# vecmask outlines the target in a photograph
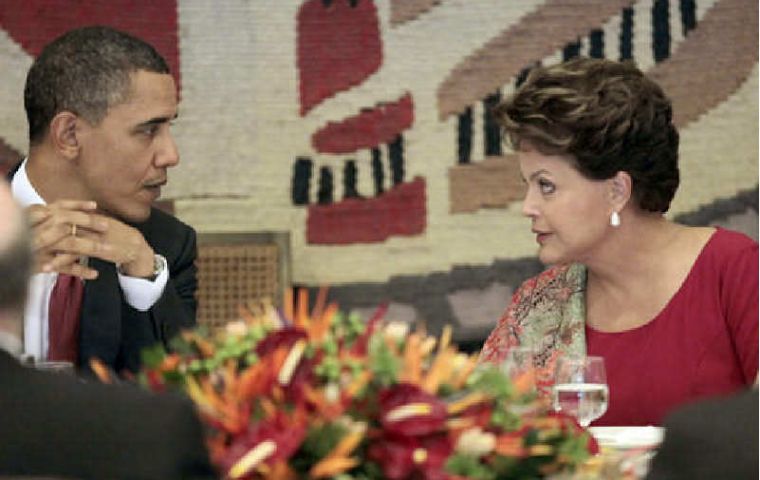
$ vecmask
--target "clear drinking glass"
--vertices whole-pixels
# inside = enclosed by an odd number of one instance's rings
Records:
[[[35,369],[49,372],[75,376],[75,369],[73,363],[65,361],[41,361],[35,363],[32,365]]]
[[[559,358],[555,373],[555,381],[552,391],[552,400],[555,411],[562,412],[576,418],[581,426],[585,428],[594,420],[602,416],[608,408],[609,390],[606,379],[604,361],[602,357],[588,356]]]

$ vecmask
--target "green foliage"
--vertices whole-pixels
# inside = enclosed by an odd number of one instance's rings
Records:
[[[513,388],[511,383],[497,367],[490,365],[483,365],[474,371],[467,380],[466,384],[469,389],[486,392],[497,400],[509,400],[513,395]]]
[[[506,431],[512,431],[519,427],[521,420],[520,416],[510,410],[510,404],[503,397],[494,401],[494,408],[492,412],[490,421],[493,426],[497,426]]]
[[[291,459],[291,466],[305,477],[311,467],[322,459],[325,458],[347,432],[347,427],[333,422],[317,427],[313,427],[309,429],[305,438],[298,451]]]
[[[355,480],[381,480],[385,479],[381,467],[375,463],[370,461],[366,461],[360,465],[352,471],[352,478]]]
[[[569,458],[572,463],[579,464],[590,458],[590,454],[587,447],[589,438],[589,433],[583,433],[585,434],[575,437],[561,437],[558,446],[557,444],[558,453]]]
[[[370,340],[369,347],[369,365],[374,375],[375,381],[384,386],[392,385],[397,382],[398,374],[400,367],[400,359],[396,357],[387,345],[381,335],[373,335]]]
[[[164,359],[166,355],[164,348],[161,344],[157,344],[146,348],[141,351],[141,361],[143,366],[148,369],[155,369],[161,364]]]
[[[329,356],[325,355],[322,360],[315,368],[314,373],[328,381],[336,381],[340,378],[341,364],[337,356]]]
[[[368,459],[368,446],[375,441],[392,441],[397,432],[387,436],[382,432],[388,427],[382,421],[384,409],[379,400],[389,389],[397,386],[404,363],[405,340],[380,326],[368,339],[367,326],[358,314],[336,314],[324,340],[315,341],[317,329],[310,332],[299,368],[312,368],[310,374],[294,376],[288,392],[301,393],[306,402],[295,402],[279,388],[272,388],[272,372],[247,368],[261,361],[255,351],[257,345],[278,327],[255,321],[209,334],[198,331],[175,338],[169,346],[174,356],[168,357],[160,344],[145,350],[142,357],[144,369],[136,376],[142,385],[156,390],[183,389],[204,408],[212,422],[207,426],[217,449],[250,449],[250,432],[245,427],[271,421],[273,408],[307,429],[306,437],[287,461],[299,478],[306,478],[314,465],[325,458],[345,435],[351,421],[361,421],[368,431],[351,455],[359,460],[359,465],[332,478],[339,480],[379,480],[385,478],[381,466],[389,459],[378,458]],[[477,428],[496,436],[498,441],[507,442],[518,435],[526,447],[537,446],[524,455],[519,448],[513,456],[504,456],[509,449],[489,452],[480,457],[455,451],[445,451],[445,473],[472,480],[523,479],[541,478],[541,471],[569,469],[588,459],[587,434],[579,434],[568,424],[530,421],[541,414],[534,394],[519,394],[506,376],[494,365],[477,366],[461,386],[459,373],[470,372],[471,363],[466,370],[452,369],[440,382],[435,395],[448,404],[465,399],[472,408],[450,410],[435,432],[436,436],[448,432],[450,441],[455,441],[463,428]],[[418,356],[423,376],[429,374],[436,353],[419,346]],[[302,382],[320,395],[310,397]],[[250,416],[237,416],[228,412],[250,411]],[[241,396],[235,385],[245,385],[245,395]],[[370,372],[360,385],[352,381]],[[245,384],[235,383],[245,378]],[[418,469],[413,475],[423,475]],[[197,383],[188,381],[191,376]]]
[[[195,351],[192,345],[185,340],[181,335],[177,335],[169,341],[169,350],[173,352],[177,353],[183,356],[189,356],[194,355]]]
[[[477,457],[460,453],[458,453],[451,456],[446,462],[445,469],[450,473],[465,477],[472,480],[494,480],[498,477],[495,472],[484,464]]]

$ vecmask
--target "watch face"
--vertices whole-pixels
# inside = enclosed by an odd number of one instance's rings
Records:
[[[161,256],[155,253],[154,258],[154,269],[153,274],[151,280],[155,280],[163,271],[166,267],[166,263],[165,259]]]

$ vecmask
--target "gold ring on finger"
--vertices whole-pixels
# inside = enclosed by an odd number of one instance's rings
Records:
[[[77,230],[77,226],[76,224],[72,224],[71,227],[71,234],[72,236],[76,236]]]

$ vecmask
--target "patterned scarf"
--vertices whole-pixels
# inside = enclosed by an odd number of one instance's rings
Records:
[[[578,263],[553,267],[526,281],[514,294],[510,305],[486,341],[480,354],[480,361],[500,364],[504,359],[509,349],[516,346],[527,346],[533,348],[537,382],[539,390],[547,391],[553,382],[554,369],[557,358],[564,356],[581,356],[585,354],[585,302],[586,268]]]

